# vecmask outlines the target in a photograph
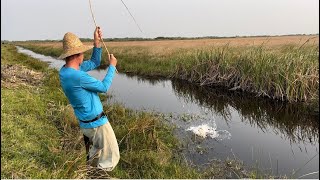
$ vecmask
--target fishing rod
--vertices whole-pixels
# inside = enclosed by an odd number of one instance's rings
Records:
[[[98,27],[93,13],[91,2],[91,0],[89,0],[90,8],[93,20],[96,27]],[[102,41],[105,48],[108,54],[109,57],[110,54],[104,42],[102,37],[100,37],[101,41]]]
[[[93,12],[91,2],[91,0],[89,0],[89,2],[91,13],[94,23],[97,28],[99,28],[99,27],[96,22]],[[105,43],[104,42],[102,37],[100,37],[100,39],[102,42],[107,52],[108,56],[108,58],[110,58],[110,54]],[[117,74],[118,72],[117,68],[116,70],[115,68],[116,72]]]

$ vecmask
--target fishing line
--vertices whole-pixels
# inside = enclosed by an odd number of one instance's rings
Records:
[[[133,19],[135,23],[139,29],[142,34],[144,34],[137,22],[133,15],[131,13],[129,9],[126,5],[123,0],[121,0],[122,3],[126,8],[129,13]]]

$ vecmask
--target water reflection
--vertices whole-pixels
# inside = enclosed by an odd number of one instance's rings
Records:
[[[126,76],[129,79],[134,80],[139,82],[137,83],[143,83],[147,82],[147,83],[152,85],[156,85],[163,82],[164,80],[168,80],[166,78],[158,77],[154,78],[156,77],[148,77],[144,76],[146,77],[137,76],[133,74],[129,73],[127,73]]]
[[[287,139],[292,143],[308,142],[314,145],[319,142],[319,132],[318,125],[319,127],[318,115],[314,115],[306,113],[306,109],[299,105],[295,105],[281,102],[277,102],[262,98],[254,98],[246,96],[241,93],[228,91],[221,89],[207,88],[192,85],[186,82],[176,80],[171,82],[176,95],[183,98],[186,102],[198,103],[200,106],[204,106],[211,110],[213,114],[218,114],[223,117],[227,124],[232,120],[230,109],[230,107],[239,112],[242,122],[246,123],[259,128],[264,132],[271,129],[277,134],[281,134]]]

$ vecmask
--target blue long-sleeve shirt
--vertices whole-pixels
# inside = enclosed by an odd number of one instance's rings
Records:
[[[106,75],[102,81],[98,80],[91,76],[86,73],[86,72],[94,69],[100,65],[102,49],[94,47],[92,55],[90,60],[84,61],[80,66],[79,70],[72,68],[64,66],[59,71],[60,82],[63,90],[74,110],[75,116],[79,119],[80,128],[94,128],[100,126],[104,124],[108,121],[107,117],[103,117],[98,120],[88,123],[84,123],[80,121],[88,121],[93,119],[103,111],[103,107],[100,99],[97,93],[107,92],[111,85],[114,75],[115,71],[115,67],[112,65],[110,65],[106,74]]]

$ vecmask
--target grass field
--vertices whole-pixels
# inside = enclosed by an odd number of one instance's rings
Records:
[[[245,170],[244,166],[240,161],[232,159],[211,163],[206,170],[200,171],[186,163],[179,152],[179,141],[173,137],[172,128],[164,124],[159,116],[150,113],[134,111],[118,105],[108,105],[104,107],[118,139],[121,157],[118,165],[111,173],[101,172],[93,168],[88,169],[85,165],[85,150],[82,135],[79,130],[78,123],[74,116],[73,111],[61,90],[57,70],[48,69],[48,65],[26,55],[19,54],[13,45],[1,44],[1,178],[108,178],[112,177],[119,178],[208,178],[227,178],[232,172],[235,177],[243,178],[248,177],[254,178],[273,177],[270,175],[266,175],[256,170],[251,171]],[[108,98],[102,94],[100,98]]]
[[[234,38],[214,39],[182,40],[144,41],[113,42],[107,43],[110,51],[119,59],[117,68],[121,72],[150,76],[159,76],[187,80],[192,83],[204,86],[217,86],[224,87],[228,89],[249,92],[256,96],[262,96],[283,101],[296,102],[303,102],[318,107],[319,77],[319,35],[313,36],[291,36],[269,37]],[[20,42],[19,45],[39,53],[56,57],[60,55],[62,51],[62,42],[39,42],[35,43],[25,42]],[[85,58],[89,58],[90,52],[86,52]],[[104,65],[106,62],[105,53],[103,53]]]
[[[264,44],[269,47],[275,47],[289,44],[293,44],[300,45],[308,40],[308,44],[319,44],[319,35],[298,35],[296,36],[287,36],[265,37],[246,37],[232,38],[210,39],[183,40],[169,40],[147,41],[137,41],[105,42],[112,52],[112,48],[117,47],[152,47],[153,50],[157,51],[170,49],[185,48],[196,48],[206,46],[223,46],[228,43],[232,46],[241,46],[239,47],[248,46],[255,46],[259,45]],[[48,46],[56,48],[62,48],[62,42],[47,42],[43,41],[36,44],[38,45],[43,46]],[[84,44],[93,44],[90,42],[84,42]],[[18,42],[20,43],[24,43],[28,44],[29,42]]]

